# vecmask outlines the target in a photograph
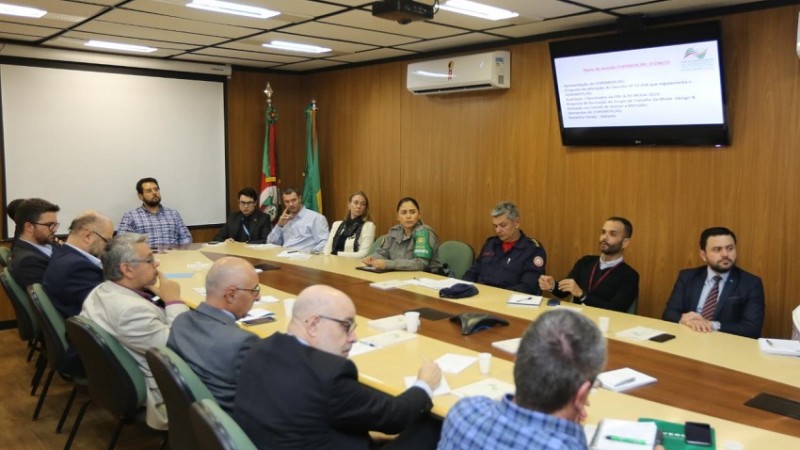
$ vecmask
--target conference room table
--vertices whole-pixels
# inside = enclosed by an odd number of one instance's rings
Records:
[[[422,320],[416,338],[350,357],[359,369],[360,381],[390,394],[397,394],[406,389],[405,377],[414,377],[424,358],[434,360],[446,354],[474,356],[483,351],[493,354],[489,375],[480,375],[477,362],[457,374],[445,373],[449,388],[456,389],[484,380],[500,389],[513,384],[513,355],[493,347],[492,342],[521,337],[530,322],[549,308],[544,301],[540,307],[507,305],[510,291],[478,284],[479,294],[473,298],[455,300],[439,299],[437,290],[410,284],[389,291],[371,287],[370,283],[390,280],[437,279],[441,277],[422,272],[390,272],[380,274],[357,270],[360,261],[336,256],[300,253],[278,256],[284,249],[263,245],[255,246],[238,243],[211,244],[193,244],[182,249],[166,249],[156,254],[161,271],[179,282],[184,300],[192,306],[202,302],[205,274],[213,261],[227,255],[241,256],[255,264],[266,263],[278,269],[260,272],[261,295],[274,298],[272,303],[258,302],[254,307],[274,312],[275,322],[247,327],[264,338],[275,332],[285,332],[287,323],[282,300],[296,297],[303,288],[315,284],[329,284],[348,294],[356,304],[359,340],[385,331],[370,328],[367,322],[420,308],[430,308],[453,316],[466,312],[484,312],[508,320],[509,326],[497,326],[465,336],[461,334],[459,325],[448,320]],[[595,424],[604,418],[635,420],[644,417],[680,423],[692,421],[709,423],[716,431],[717,449],[723,449],[726,442],[732,441],[747,449],[800,449],[800,422],[794,419],[747,406],[743,404],[761,391],[800,401],[800,358],[766,355],[760,352],[756,340],[723,333],[697,333],[684,326],[651,318],[562,302],[563,307],[572,307],[596,322],[601,317],[609,318],[607,370],[628,367],[655,377],[657,382],[622,393],[594,388],[586,424]],[[647,327],[675,335],[675,339],[661,343],[620,338],[615,333],[638,326]],[[443,418],[459,397],[451,393],[435,396],[433,413]]]

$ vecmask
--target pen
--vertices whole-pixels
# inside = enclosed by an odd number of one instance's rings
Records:
[[[359,341],[363,344],[373,348],[376,348],[377,346],[376,344],[366,341]]]
[[[768,339],[765,339],[766,343],[770,346],[771,346],[775,345]]]
[[[619,382],[614,384],[612,387],[616,388],[632,382],[635,381],[635,377],[630,377],[632,378],[625,379]]]
[[[639,439],[629,438],[620,436],[610,435],[606,435],[606,439],[617,442],[621,442],[626,443],[642,445],[649,445],[646,441]]]

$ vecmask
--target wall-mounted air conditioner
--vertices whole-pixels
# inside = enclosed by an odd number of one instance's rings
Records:
[[[500,89],[510,89],[510,51],[495,51],[485,53],[440,59],[409,64],[407,71],[407,89],[415,95],[443,94],[477,90]]]

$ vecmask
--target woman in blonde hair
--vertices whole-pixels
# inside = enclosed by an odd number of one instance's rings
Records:
[[[334,222],[324,249],[324,254],[330,254],[354,258],[363,258],[366,254],[375,237],[375,226],[369,214],[369,202],[365,193],[360,190],[350,195],[348,202],[348,211],[343,220]]]

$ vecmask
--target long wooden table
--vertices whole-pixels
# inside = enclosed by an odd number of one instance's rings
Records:
[[[699,334],[679,325],[647,318],[582,306],[582,312],[591,318],[606,316],[611,318],[608,368],[631,367],[656,377],[659,382],[622,394],[600,390],[592,394],[591,420],[604,417],[631,418],[646,416],[676,421],[697,420],[712,423],[721,438],[735,439],[750,448],[800,448],[800,429],[796,420],[744,406],[744,402],[760,391],[800,400],[800,358],[771,357],[761,354],[753,340],[719,333]],[[437,299],[435,291],[419,287],[382,291],[369,287],[370,281],[405,278],[416,276],[434,277],[428,274],[395,272],[386,274],[372,274],[355,270],[356,261],[330,256],[313,256],[309,261],[291,261],[275,257],[279,250],[252,249],[236,243],[204,247],[202,253],[174,251],[159,256],[164,272],[187,272],[187,267],[210,261],[229,253],[280,266],[280,270],[265,271],[259,276],[265,292],[283,298],[294,296],[310,284],[328,284],[344,291],[353,299],[358,311],[361,335],[378,333],[366,326],[367,319],[386,317],[406,310],[427,307],[454,314],[471,311],[489,312],[510,321],[509,327],[497,327],[462,337],[458,326],[446,320],[422,321],[419,339],[354,357],[364,381],[389,392],[400,392],[404,387],[402,375],[413,376],[421,360],[419,355],[435,358],[446,352],[460,353],[491,352],[495,355],[491,376],[513,383],[513,356],[490,347],[492,342],[521,336],[529,322],[548,308],[508,307],[505,302],[510,292],[480,285],[481,294],[473,299],[454,301]],[[614,332],[636,325],[645,325],[675,334],[678,338],[665,344],[616,340]],[[275,312],[279,322],[252,328],[263,336],[285,328],[282,304],[266,306]],[[456,376],[448,375],[448,380],[453,388],[481,379],[475,366]],[[202,269],[195,278],[180,280],[189,301],[203,301],[189,289],[205,278]],[[435,412],[442,416],[457,399],[451,395],[435,398]]]

